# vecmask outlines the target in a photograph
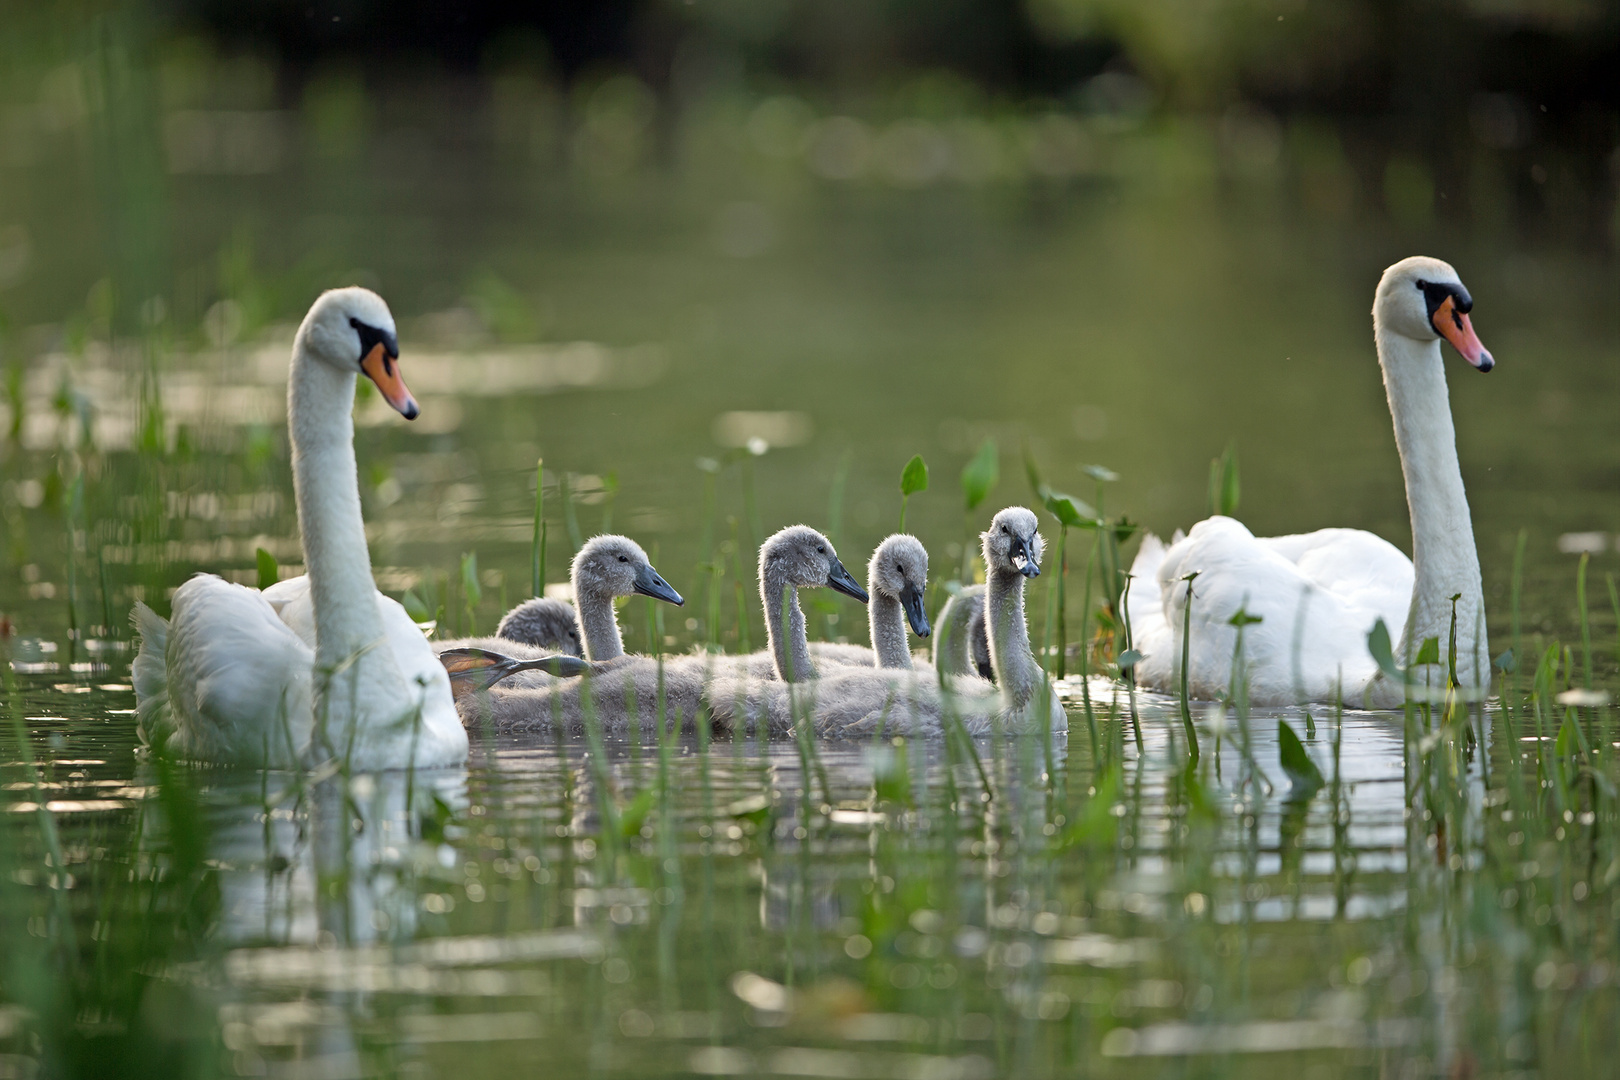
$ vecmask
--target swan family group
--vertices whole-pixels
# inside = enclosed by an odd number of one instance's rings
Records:
[[[334,759],[359,770],[456,765],[468,755],[468,729],[510,731],[602,729],[632,733],[659,722],[765,734],[868,735],[1065,731],[1066,713],[1028,641],[1024,583],[1041,572],[1043,544],[1034,512],[1015,506],[997,512],[981,536],[986,583],[954,593],[940,613],[931,656],[914,656],[906,630],[927,639],[928,554],[917,538],[896,533],[873,551],[865,589],[851,576],[826,536],[803,524],[784,528],[761,544],[757,573],[770,648],[752,655],[696,654],[657,658],[626,653],[614,613],[615,598],[636,595],[682,604],[634,540],[599,536],[582,546],[571,566],[574,605],[536,598],[510,611],[492,638],[432,642],[372,580],[359,495],[351,413],[357,375],[372,379],[386,401],[409,420],[419,411],[401,376],[393,318],[380,296],[355,286],[323,293],[308,312],[293,343],[287,407],[296,502],[307,573],[260,591],[200,573],[175,591],[169,620],[138,603],[133,616],[142,640],[134,665],[140,736],[153,751],[185,759],[273,768],[308,768]],[[1488,687],[1489,665],[1481,582],[1442,363],[1441,339],[1482,372],[1495,364],[1470,326],[1471,297],[1451,266],[1415,256],[1387,268],[1374,296],[1374,336],[1401,458],[1413,532],[1412,559],[1375,534],[1345,528],[1259,539],[1231,517],[1213,516],[1166,543],[1147,535],[1134,562],[1127,607],[1136,645],[1138,685],[1211,698],[1229,691],[1240,624],[1248,700],[1259,705],[1334,700],[1369,708],[1399,707],[1415,680],[1436,677],[1423,643],[1442,642],[1464,688]],[[809,641],[797,590],[828,587],[869,604],[871,647]],[[1407,677],[1395,680],[1369,653],[1367,635],[1378,622],[1404,628],[1394,646]]]

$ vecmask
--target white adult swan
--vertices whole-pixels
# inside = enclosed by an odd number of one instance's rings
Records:
[[[400,375],[393,317],[380,296],[353,286],[326,292],[312,305],[294,340],[288,391],[288,417],[295,491],[307,576],[280,583],[265,593],[200,573],[176,590],[169,622],[139,603],[133,612],[142,640],[134,665],[140,735],[155,751],[187,759],[274,768],[310,767],[334,758],[360,770],[457,765],[466,759],[469,744],[455,711],[448,678],[429,644],[398,602],[377,592],[371,574],[358,489],[351,414],[357,373],[371,378],[389,404],[410,420],[419,412]]]
[[[839,737],[866,736],[880,729],[899,734],[940,734],[954,715],[970,734],[1048,730],[1066,732],[1068,723],[1062,705],[1030,649],[1024,606],[1024,579],[1038,575],[1042,544],[1035,513],[1019,506],[999,511],[981,538],[988,575],[986,610],[991,658],[999,685],[974,677],[941,678],[936,672],[847,666],[827,669],[801,685],[787,685],[786,650],[777,650],[783,677],[780,681],[745,683],[736,679],[717,679],[708,695],[717,726],[745,725],[763,718],[772,732],[786,732],[801,718],[809,719],[818,735]]]
[[[1230,517],[1211,517],[1165,548],[1155,537],[1147,536],[1133,566],[1129,608],[1136,645],[1146,656],[1136,669],[1140,685],[1171,692],[1179,686],[1188,574],[1199,573],[1193,584],[1189,682],[1191,695],[1208,698],[1229,689],[1236,631],[1228,622],[1240,607],[1264,620],[1243,632],[1251,703],[1267,705],[1334,700],[1342,685],[1345,703],[1383,709],[1402,705],[1406,690],[1380,674],[1368,650],[1367,635],[1379,618],[1391,629],[1404,626],[1395,654],[1408,665],[1426,639],[1438,638],[1443,659],[1447,658],[1455,597],[1458,681],[1478,691],[1489,686],[1489,658],[1479,563],[1457,453],[1440,348],[1442,337],[1481,372],[1495,365],[1470,325],[1471,298],[1451,266],[1433,258],[1411,257],[1386,269],[1377,289],[1373,310],[1375,338],[1404,475],[1414,541],[1413,561],[1375,534],[1338,528],[1275,538],[1257,538]],[[1419,682],[1438,680],[1437,668],[1415,673]]]

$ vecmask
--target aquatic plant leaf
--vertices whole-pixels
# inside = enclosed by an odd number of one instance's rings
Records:
[[[1219,459],[1212,460],[1210,468],[1210,501],[1211,513],[1226,516],[1235,515],[1240,499],[1239,467],[1234,444],[1229,444]]]
[[[726,806],[723,811],[725,815],[740,821],[750,821],[757,826],[765,823],[771,815],[772,804],[769,794],[760,793],[738,799]]]
[[[1116,761],[1097,782],[1094,790],[1073,822],[1062,834],[1062,846],[1084,844],[1096,846],[1111,846],[1117,835],[1119,819],[1115,814],[1114,808],[1119,801],[1124,784],[1121,766]]]
[[[1575,729],[1575,711],[1571,709],[1566,712],[1554,745],[1555,754],[1561,757],[1573,755],[1578,747],[1579,736]]]
[[[1119,655],[1117,663],[1121,671],[1127,671],[1133,668],[1144,658],[1144,654],[1135,649],[1129,649]]]
[[[1241,608],[1228,620],[1228,625],[1241,628],[1245,626],[1263,623],[1263,617],[1250,614],[1245,609]]]
[[[1290,798],[1308,798],[1324,785],[1325,780],[1318,767],[1308,754],[1297,735],[1286,721],[1278,719],[1279,760],[1291,783]]]
[[[1186,768],[1179,774],[1179,782],[1186,806],[1193,815],[1208,820],[1216,820],[1219,815],[1217,806],[1210,797],[1207,789],[1194,768]]]
[[[1497,670],[1507,674],[1515,673],[1517,666],[1517,660],[1511,648],[1502,653],[1494,659],[1493,665]]]
[[[961,476],[961,482],[966,510],[971,512],[979,506],[999,481],[999,457],[995,440],[987,438],[964,467]]]
[[[463,591],[468,608],[476,608],[482,601],[482,591],[478,573],[477,557],[475,552],[463,554],[461,560],[461,575]]]
[[[1090,478],[1099,483],[1115,482],[1119,479],[1118,474],[1104,466],[1095,464],[1089,464],[1082,467],[1081,471]]]
[[[656,793],[655,788],[650,785],[637,794],[621,812],[619,822],[621,835],[628,838],[639,835],[654,804]]]
[[[901,495],[906,496],[928,490],[928,469],[921,455],[914,455],[906,464],[903,470],[900,483]]]
[[[1076,528],[1094,524],[1096,515],[1094,510],[1083,501],[1071,496],[1050,491],[1045,497],[1044,504],[1049,513],[1064,527]]]
[[[275,557],[263,547],[258,547],[256,553],[257,586],[262,591],[268,589],[279,581],[279,564]]]
[[[424,841],[439,843],[445,840],[446,828],[454,819],[454,810],[437,792],[418,790],[417,800],[426,804],[415,810],[417,823],[418,835]]]
[[[1116,542],[1122,543],[1130,538],[1140,528],[1139,524],[1131,521],[1124,517],[1122,517],[1112,524]]]
[[[1394,660],[1391,638],[1386,623],[1380,618],[1368,635],[1369,652],[1377,665],[1386,676],[1397,681],[1404,681],[1405,676]]]
[[[915,805],[906,745],[902,742],[894,748],[892,755],[885,755],[874,761],[873,781],[876,804],[892,803],[907,807]]]
[[[1440,660],[1439,637],[1431,637],[1424,640],[1421,644],[1417,654],[1412,661],[1413,665],[1438,664]]]

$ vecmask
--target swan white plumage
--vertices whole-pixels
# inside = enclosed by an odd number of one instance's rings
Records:
[[[329,290],[316,300],[295,336],[288,388],[288,415],[296,501],[307,574],[261,592],[203,573],[176,590],[168,622],[140,603],[133,614],[142,642],[134,666],[140,738],[157,752],[193,760],[260,767],[301,768],[336,758],[359,770],[458,765],[466,759],[468,742],[455,710],[447,675],[431,647],[399,603],[377,592],[371,574],[358,489],[351,417],[356,376],[364,372],[399,413],[413,420],[419,411],[400,375],[393,317],[380,297],[363,288]]]
[[[1171,692],[1179,687],[1188,575],[1194,573],[1188,680],[1192,695],[1209,698],[1229,689],[1237,630],[1229,622],[1240,607],[1263,621],[1243,630],[1249,701],[1262,705],[1332,701],[1342,691],[1346,704],[1375,708],[1400,707],[1407,690],[1381,673],[1368,650],[1368,633],[1381,618],[1391,631],[1404,626],[1394,655],[1408,666],[1427,639],[1438,638],[1442,659],[1447,657],[1456,595],[1456,657],[1459,682],[1477,691],[1489,685],[1489,660],[1480,570],[1458,457],[1440,346],[1447,339],[1474,368],[1488,372],[1495,364],[1470,325],[1471,297],[1452,267],[1436,259],[1413,256],[1386,269],[1378,286],[1373,309],[1375,339],[1405,481],[1414,541],[1411,561],[1384,538],[1360,530],[1334,529],[1274,538],[1256,538],[1236,520],[1218,516],[1199,523],[1168,547],[1147,535],[1133,566],[1129,609],[1135,645],[1146,655],[1135,670],[1141,686]],[[1424,665],[1414,671],[1415,682],[1443,685],[1441,669]]]

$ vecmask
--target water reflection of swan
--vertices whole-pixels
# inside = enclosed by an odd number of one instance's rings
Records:
[[[1345,700],[1370,707],[1399,706],[1405,689],[1380,674],[1368,651],[1367,636],[1377,620],[1405,628],[1395,653],[1410,663],[1426,639],[1437,638],[1445,653],[1455,605],[1457,673],[1465,686],[1484,687],[1489,684],[1489,661],[1480,570],[1459,462],[1440,345],[1442,337],[1481,372],[1495,366],[1468,321],[1473,300],[1452,267],[1440,260],[1413,256],[1389,267],[1378,284],[1373,311],[1375,338],[1405,480],[1414,541],[1412,561],[1381,537],[1359,530],[1335,529],[1275,538],[1255,538],[1241,523],[1218,515],[1200,523],[1168,548],[1147,536],[1135,561],[1129,607],[1137,644],[1146,657],[1136,669],[1142,686],[1173,692],[1179,685],[1187,587],[1183,577],[1194,572],[1189,679],[1192,695],[1209,698],[1225,690],[1231,674],[1236,631],[1228,622],[1240,608],[1264,620],[1243,635],[1252,703],[1274,705],[1301,700],[1332,701],[1342,685]]]
[[[286,772],[211,774],[205,793],[209,861],[219,872],[221,939],[231,945],[317,945],[324,941],[355,945],[410,939],[416,935],[421,896],[435,890],[423,886],[461,864],[452,847],[421,836],[443,828],[443,820],[464,813],[468,802],[466,773],[459,769],[365,773],[308,780]]]
[[[308,574],[262,592],[200,574],[176,590],[170,622],[138,603],[134,615],[143,640],[133,668],[142,738],[161,752],[184,758],[278,768],[313,766],[335,756],[358,770],[447,765],[465,760],[468,743],[454,708],[447,674],[402,605],[378,592],[373,584],[360,505],[351,416],[357,374],[371,377],[388,402],[410,420],[419,412],[399,373],[393,317],[380,297],[362,288],[327,291],[314,303],[295,337],[289,380],[288,417],[297,508]]]

